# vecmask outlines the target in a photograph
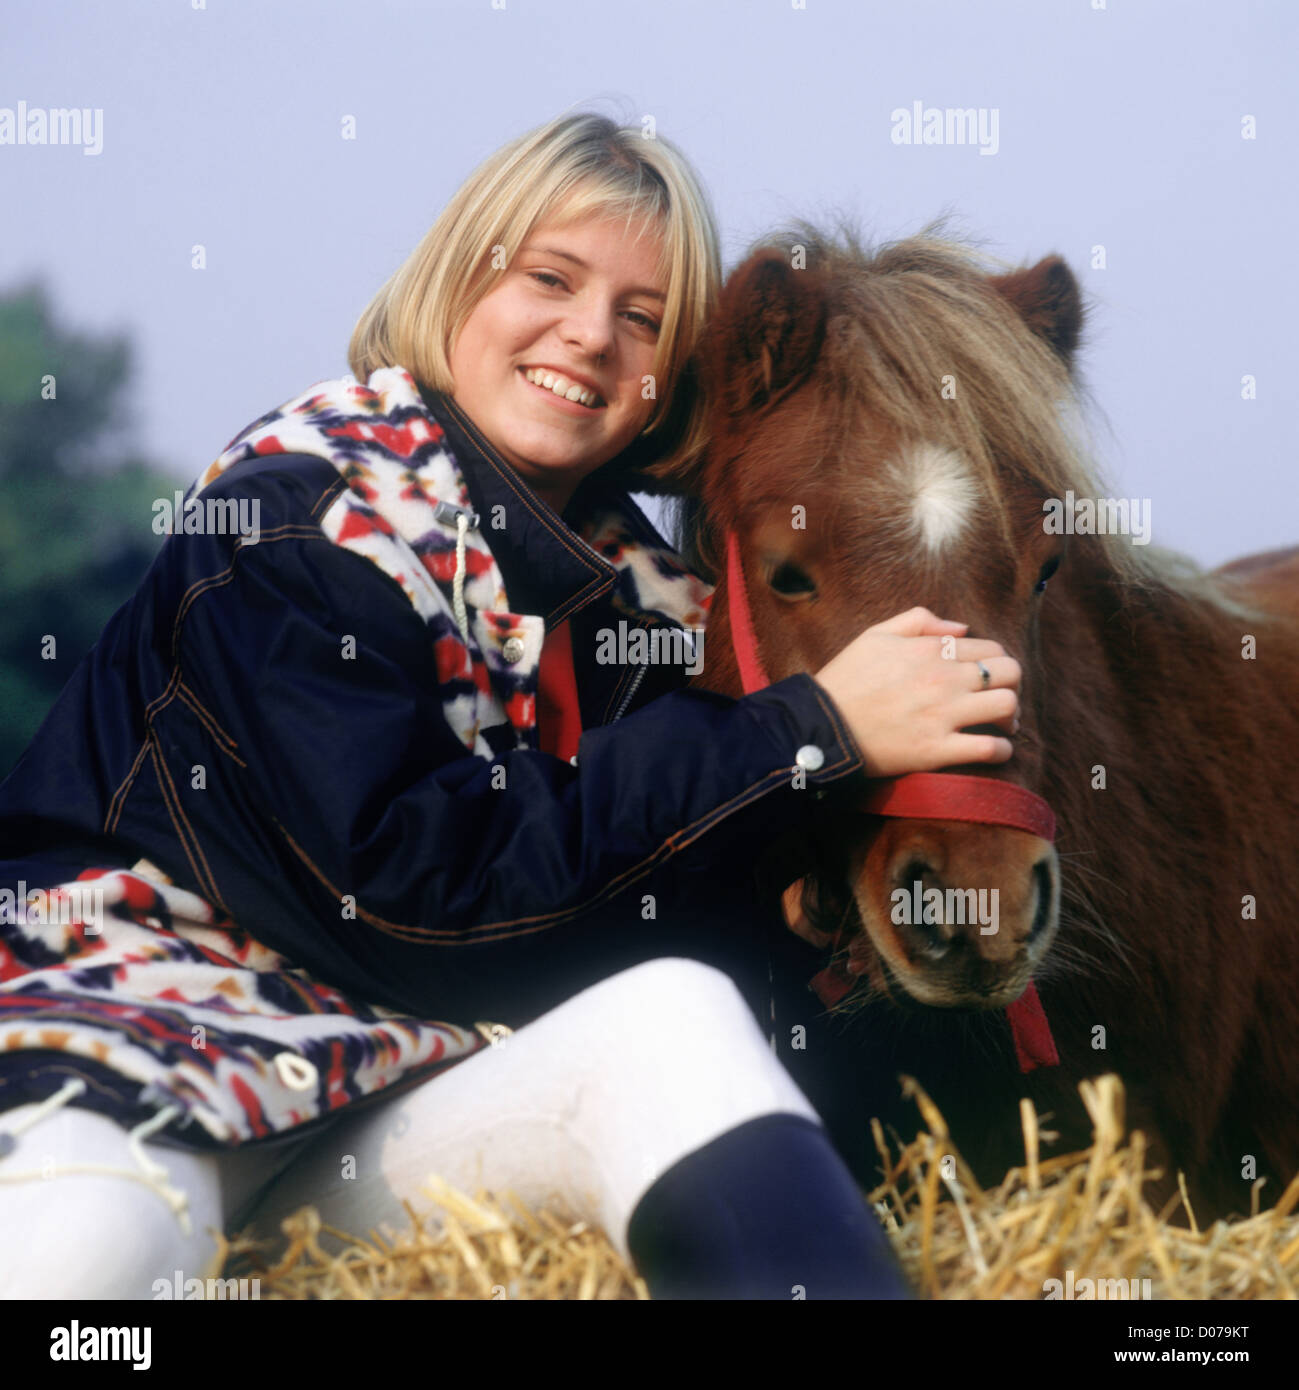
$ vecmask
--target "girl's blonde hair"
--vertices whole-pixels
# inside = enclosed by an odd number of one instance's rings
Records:
[[[568,223],[593,214],[625,217],[625,227],[646,218],[663,229],[663,253],[658,267],[668,294],[653,365],[657,403],[642,436],[620,457],[629,477],[652,465],[651,485],[703,451],[706,413],[690,358],[717,300],[722,275],[716,227],[702,187],[685,157],[665,138],[593,113],[564,114],[501,148],[471,174],[402,266],[390,277],[360,317],[349,342],[348,365],[359,382],[379,367],[403,365],[421,385],[448,393],[452,388],[449,351],[463,324],[538,224],[551,219]]]

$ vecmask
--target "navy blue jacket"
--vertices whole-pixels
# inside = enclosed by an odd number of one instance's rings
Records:
[[[143,857],[296,964],[358,997],[425,1017],[522,1022],[615,970],[654,956],[679,953],[723,965],[757,1002],[764,971],[756,930],[755,861],[776,836],[810,825],[820,799],[862,791],[862,758],[830,698],[810,675],[798,674],[739,700],[689,687],[681,666],[605,664],[596,660],[597,633],[629,618],[644,629],[676,627],[617,563],[621,547],[594,547],[579,538],[593,516],[614,514],[666,582],[678,581],[670,549],[626,493],[598,472],[584,481],[562,518],[534,497],[450,397],[424,390],[402,419],[432,432],[462,478],[514,612],[570,624],[584,729],[576,767],[539,750],[527,715],[482,732],[474,752],[448,721],[451,650],[396,577],[321,524],[356,479],[347,458],[295,451],[286,427],[278,450],[245,457],[206,482],[203,498],[257,500],[261,517],[256,545],[229,534],[169,535],[135,595],[112,619],[0,792],[0,883],[52,884],[89,867],[128,867]],[[796,787],[796,751],[813,744],[824,757]],[[517,683],[496,693],[523,709],[528,690]],[[476,672],[503,681],[508,672],[492,655]],[[454,517],[436,542],[444,559],[455,535]],[[504,512],[510,524],[494,531],[485,519]],[[524,663],[535,685],[535,648]]]

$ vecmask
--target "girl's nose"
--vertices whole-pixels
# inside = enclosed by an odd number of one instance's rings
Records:
[[[586,354],[598,357],[608,353],[613,344],[614,327],[616,320],[613,307],[607,304],[598,304],[582,309],[574,308],[561,327],[566,340]]]

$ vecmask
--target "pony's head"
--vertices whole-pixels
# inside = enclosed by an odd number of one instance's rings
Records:
[[[1025,269],[992,274],[968,249],[925,235],[866,254],[849,232],[836,241],[800,223],[790,235],[764,243],[731,275],[700,354],[700,370],[711,405],[709,452],[683,485],[700,503],[686,549],[718,578],[703,684],[728,694],[741,691],[728,637],[724,533],[734,531],[744,562],[754,627],[770,680],[820,668],[862,630],[916,605],[969,623],[969,636],[996,639],[1023,667],[1020,729],[1010,763],[949,768],[1041,791],[1044,676],[1038,661],[1038,624],[1047,581],[1066,561],[1066,538],[1044,528],[1044,502],[1093,486],[1071,429],[1072,365],[1084,315],[1077,281],[1058,256]],[[939,820],[898,820],[840,814],[824,828],[817,872],[803,882],[809,940],[841,942],[848,970],[864,981],[847,1002],[877,994],[949,1008],[1001,1008],[1021,995],[1051,942],[1059,913],[1059,867],[1052,845],[1023,830]]]

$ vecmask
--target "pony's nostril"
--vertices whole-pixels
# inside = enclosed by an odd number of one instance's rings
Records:
[[[952,949],[953,941],[945,937],[937,924],[922,920],[911,923],[912,943],[912,950],[915,957],[934,963],[944,959]]]
[[[1037,904],[1033,923],[1028,938],[1029,942],[1033,941],[1046,929],[1050,922],[1053,884],[1048,862],[1044,859],[1034,866],[1033,872],[1037,888]]]
[[[927,889],[938,886],[936,872],[931,865],[919,858],[912,858],[895,877],[896,888],[905,892],[907,897],[903,906],[904,920],[909,928],[914,951],[932,963],[948,955],[953,943],[942,929],[942,918],[940,913],[937,921],[927,920],[924,896]]]
[[[930,866],[922,860],[912,858],[895,877],[897,885],[911,890],[913,884],[919,883],[923,884],[925,876],[933,872]]]

